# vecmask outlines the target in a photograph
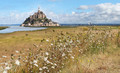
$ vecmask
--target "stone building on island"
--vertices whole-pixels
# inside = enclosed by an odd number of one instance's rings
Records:
[[[23,23],[23,24],[20,25],[23,26],[28,27],[31,26],[60,26],[57,22],[53,22],[52,20],[47,18],[45,14],[41,11],[40,12],[40,8],[38,8],[38,12],[35,13],[26,19]]]

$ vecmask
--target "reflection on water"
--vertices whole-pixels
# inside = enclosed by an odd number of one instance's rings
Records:
[[[11,33],[17,31],[31,31],[36,30],[47,29],[43,27],[26,27],[14,26],[10,26],[10,27],[3,30],[0,30],[0,33]]]

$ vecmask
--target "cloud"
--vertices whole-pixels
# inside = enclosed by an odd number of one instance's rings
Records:
[[[90,12],[83,12],[87,15],[87,19],[95,23],[120,23],[119,19],[120,21],[120,3],[115,4],[109,3],[101,3],[103,4],[91,5],[86,5],[86,8],[93,10]],[[80,14],[81,16],[81,13]]]
[[[12,12],[7,15],[9,16],[4,16],[0,17],[0,24],[16,24],[23,23],[23,22],[26,18],[34,13],[34,11],[30,11],[32,12],[22,12],[24,13],[16,12]]]
[[[54,14],[50,15],[51,18],[55,18],[53,19],[61,23],[86,23],[90,22],[95,23],[120,23],[120,3],[115,4],[109,3],[101,3],[103,4],[91,5],[82,5],[78,8],[76,9],[78,9],[82,12],[74,12],[74,11],[70,14],[63,14],[59,15],[52,13]],[[55,17],[52,16],[56,15],[55,16]]]
[[[85,10],[89,8],[89,7],[85,5],[82,5],[78,8],[77,9]]]
[[[48,18],[52,19],[54,21],[61,23],[67,23],[72,24],[77,23],[75,24],[82,23],[90,23],[88,22],[97,23],[120,23],[120,3],[115,4],[109,3],[101,3],[103,4],[91,5],[82,5],[78,7],[80,8],[77,8],[78,12],[72,11],[71,14],[57,14],[53,12],[48,11],[44,11]],[[17,12],[10,13],[10,15],[6,17],[0,16],[0,22],[3,23],[22,23],[27,17],[35,12],[36,11],[33,11],[29,12],[25,12],[21,13]]]

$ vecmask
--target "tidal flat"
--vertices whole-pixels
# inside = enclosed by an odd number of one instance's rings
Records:
[[[32,31],[22,31],[4,34],[0,34],[0,72],[17,73],[66,73],[119,73],[120,71],[120,27],[118,26],[80,26],[76,27],[51,27],[47,29]]]

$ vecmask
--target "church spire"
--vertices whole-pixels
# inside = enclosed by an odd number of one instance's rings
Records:
[[[38,7],[38,11],[40,11],[40,7]]]

